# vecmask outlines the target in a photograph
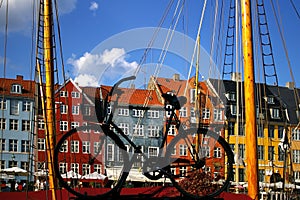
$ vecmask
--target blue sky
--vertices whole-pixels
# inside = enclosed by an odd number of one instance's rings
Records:
[[[65,64],[66,76],[74,79],[84,85],[97,85],[103,73],[110,78],[114,73],[125,74],[136,69],[146,47],[149,43],[153,34],[162,17],[170,0],[95,0],[91,1],[69,0],[58,1],[62,44],[63,60]],[[31,36],[37,32],[32,27],[33,0],[9,0],[9,14],[6,53],[6,67],[4,71],[4,61],[6,0],[4,0],[0,9],[0,62],[1,66],[0,77],[15,77],[18,73],[32,79],[32,55],[32,45],[36,39]],[[300,38],[300,20],[295,11],[292,7],[290,1],[281,1],[279,7],[286,44],[291,66],[296,80],[296,86],[300,86],[300,77],[298,79],[300,58],[299,52]],[[203,1],[186,1],[185,6],[179,18],[175,36],[180,36],[174,43],[182,45],[178,48],[193,50],[192,40],[195,40],[203,6]],[[265,0],[276,68],[280,86],[292,80],[290,75],[283,45],[275,22],[270,0]],[[162,71],[169,75],[179,72],[184,76],[188,76],[189,63],[191,59],[191,53],[185,55],[181,52],[176,56],[176,46],[171,46],[175,41],[171,41],[170,52],[162,64]],[[217,6],[221,9],[221,0],[218,4],[214,1],[208,1],[205,12],[201,33],[201,45],[204,51],[210,52],[213,30],[214,10]],[[158,62],[161,50],[162,40],[155,50],[151,51],[147,56],[146,63],[154,65]],[[169,28],[172,24],[171,19],[174,13],[178,1],[174,1],[169,13],[162,27]],[[222,23],[225,27],[219,32],[225,41],[228,6],[228,0],[223,4],[225,16]],[[209,71],[213,68],[209,66],[209,58],[200,57],[205,60],[202,70]],[[212,69],[213,73],[222,67],[222,60],[216,61],[217,67]],[[300,5],[299,1],[294,1],[296,8],[300,11]],[[142,73],[154,73],[145,67]],[[61,62],[58,58],[58,69],[61,74]],[[212,73],[204,73],[206,78],[212,76]],[[186,38],[181,36],[180,32],[186,34]],[[224,47],[220,47],[220,53],[224,51]],[[216,43],[214,48],[221,45]],[[163,33],[159,38],[164,38]],[[219,57],[213,54],[213,58]],[[279,16],[278,7],[276,12]],[[138,44],[138,40],[143,41]],[[218,54],[223,57],[223,53]]]

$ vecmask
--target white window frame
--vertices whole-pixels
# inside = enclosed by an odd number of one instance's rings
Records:
[[[61,147],[59,151],[62,152],[63,152],[67,153],[68,151],[68,140],[65,140]]]
[[[68,105],[66,105],[62,103],[61,105],[60,103],[60,113],[63,114],[67,114],[68,112]]]
[[[18,131],[19,129],[19,120],[17,119],[10,119],[9,122],[10,123],[9,126],[9,130],[13,130]]]
[[[149,118],[159,118],[159,110],[149,110],[147,111],[148,117]]]
[[[29,101],[23,101],[23,103],[22,110],[26,112],[27,111],[31,111],[31,102]]]
[[[148,155],[149,159],[151,157],[157,157],[159,152],[159,147],[157,147],[149,146],[148,149]]]
[[[83,154],[87,154],[91,153],[90,148],[90,141],[82,141],[82,152]]]
[[[71,170],[76,173],[79,174],[79,163],[71,163]]]
[[[123,131],[125,135],[129,135],[129,124],[127,123],[119,123],[119,129],[120,127]]]
[[[181,110],[180,108],[179,113],[180,117],[187,117],[187,112],[188,114],[187,107],[181,107]]]
[[[22,120],[22,131],[31,131],[31,121],[29,120]]]
[[[148,137],[159,137],[159,135],[160,127],[157,125],[148,125]]]
[[[172,135],[175,136],[176,134],[176,125],[172,124],[171,124],[168,131],[168,135]]]
[[[37,145],[38,151],[45,151],[46,147],[45,138],[38,138],[37,143]]]
[[[82,175],[85,175],[90,174],[91,169],[90,171],[90,165],[86,163],[83,163],[82,166]]]
[[[203,108],[202,111],[202,119],[210,119],[210,109],[206,108]]]
[[[114,144],[107,144],[107,161],[114,161]]]
[[[144,136],[144,125],[140,124],[134,124],[133,130],[133,134],[136,136]]]
[[[71,123],[71,129],[73,129],[79,127],[79,122],[73,121]]]
[[[68,97],[68,91],[60,91],[60,97]]]
[[[188,149],[187,145],[183,144],[179,144],[179,155],[182,156],[187,156],[188,154]]]
[[[118,115],[123,116],[129,116],[129,109],[127,108],[118,108]]]
[[[132,116],[135,117],[143,117],[144,115],[144,110],[136,109],[132,109],[133,113]]]
[[[71,97],[74,98],[80,98],[80,93],[75,91],[72,91],[71,93]]]
[[[222,113],[222,109],[219,109],[215,108],[214,111],[214,120],[217,121],[222,121],[223,119]]]
[[[12,84],[11,89],[11,93],[21,94],[22,92],[22,86],[19,84]]]
[[[68,121],[60,121],[60,131],[68,131]]]
[[[67,168],[68,164],[67,166],[68,163],[64,162],[60,162],[59,165],[59,170],[61,174],[67,173]]]
[[[10,103],[10,114],[13,115],[19,115],[19,111],[20,113],[19,108],[19,101],[17,100],[11,100]]]
[[[79,141],[77,140],[71,140],[71,145],[70,143],[71,147],[71,151],[70,149],[71,153],[79,153]]]
[[[78,106],[72,105],[72,115],[79,115],[80,110],[80,106],[76,105]]]

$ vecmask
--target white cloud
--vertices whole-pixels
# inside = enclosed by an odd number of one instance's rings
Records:
[[[96,11],[98,8],[98,3],[97,3],[93,1],[92,3],[91,1],[91,4],[89,8],[91,11]]]
[[[80,74],[76,77],[75,77],[74,81],[77,83],[81,86],[95,86],[95,87],[99,86],[98,83],[98,82],[95,76],[93,75],[84,74]]]
[[[125,56],[126,53],[124,49],[118,48],[113,48],[110,50],[106,49],[103,53],[97,54],[85,53],[82,57],[78,58],[77,60],[75,56],[67,60],[69,65],[70,63],[73,67],[73,73],[75,77],[74,79],[80,85],[85,85],[89,84],[94,86],[94,84],[98,79],[98,84],[103,83],[101,84],[106,84],[106,81],[113,81],[126,74],[132,74],[137,67],[139,65],[135,62],[130,62],[126,61]]]
[[[10,1],[3,1],[3,3],[0,9],[0,31],[3,32],[6,24],[6,12],[7,2],[8,2],[8,31],[11,32],[30,32],[32,28],[33,12],[35,11],[38,15],[37,6],[38,6],[35,0],[8,0]],[[64,0],[62,1],[58,1],[58,4],[59,14],[63,14],[68,13],[75,9],[77,0]]]

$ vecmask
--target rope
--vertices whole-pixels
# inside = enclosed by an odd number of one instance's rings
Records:
[[[197,49],[197,41],[194,46],[194,48],[192,57],[189,69],[187,80],[186,86],[184,92],[184,96],[186,96],[186,94],[188,87],[188,81],[190,78],[192,69],[195,56]],[[202,23],[203,21],[204,15],[206,8],[207,0],[205,0],[204,3],[204,5],[202,11],[201,17],[199,23],[197,35],[196,41],[200,40],[200,32],[202,27]]]

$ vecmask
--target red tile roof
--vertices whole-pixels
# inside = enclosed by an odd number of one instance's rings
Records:
[[[35,82],[31,80],[25,80],[24,81],[23,76],[17,75],[17,78],[15,79],[4,78],[0,78],[0,95],[3,96],[19,97],[23,97],[34,98],[35,88]],[[22,91],[21,93],[13,93],[11,92],[11,88],[13,84],[16,84],[21,85]]]

